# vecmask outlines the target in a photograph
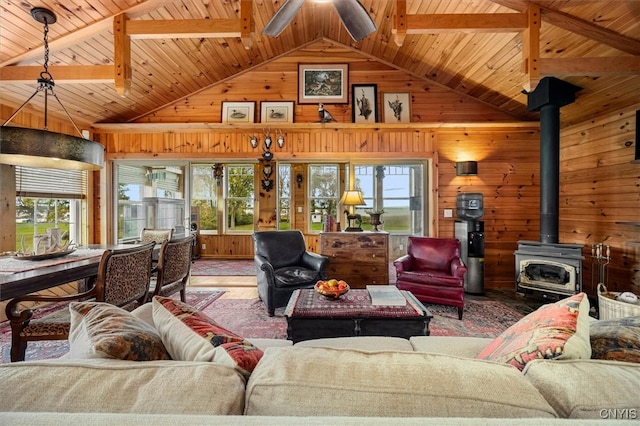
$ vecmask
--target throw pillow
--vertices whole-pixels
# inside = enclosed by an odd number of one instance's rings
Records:
[[[262,356],[263,352],[245,339],[222,327],[213,320],[195,308],[175,299],[159,296],[153,296],[153,321],[169,353],[175,360],[190,361],[202,361],[213,362],[234,367],[244,375],[247,376],[251,373]]]
[[[590,332],[590,336],[592,351],[591,359],[602,359],[640,363],[640,316],[628,317],[597,321],[591,324]]]
[[[69,358],[74,359],[109,358],[138,361],[164,360],[171,359],[159,335],[153,327],[124,309],[103,302],[72,302],[69,307],[70,313],[70,326],[69,341],[70,347]]]
[[[508,363],[522,370],[529,361],[536,359],[588,359],[591,355],[591,349],[589,339],[589,302],[585,292],[575,295],[551,304],[544,305],[537,310],[526,316],[501,334],[478,354],[476,358],[481,359]]]

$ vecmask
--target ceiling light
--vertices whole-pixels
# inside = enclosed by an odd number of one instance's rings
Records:
[[[55,84],[53,78],[48,70],[49,52],[48,43],[48,25],[56,22],[56,15],[51,11],[44,8],[33,8],[30,13],[36,21],[44,24],[44,69],[40,74],[36,91],[0,127],[0,163],[40,168],[68,169],[79,170],[94,170],[102,168],[104,164],[104,149],[103,145],[85,138],[57,96],[54,91]],[[44,92],[44,130],[37,129],[7,126],[39,92]],[[58,102],[78,133],[80,137],[48,131],[48,95],[53,96]]]

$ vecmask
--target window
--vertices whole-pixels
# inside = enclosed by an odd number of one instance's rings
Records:
[[[291,166],[287,164],[278,166],[278,230],[289,230],[291,227]]]
[[[338,165],[310,165],[308,171],[309,181],[308,192],[310,220],[310,232],[321,232],[325,215],[332,215],[339,220],[337,213],[337,207],[340,197],[340,177]]]
[[[372,165],[353,165],[356,189],[361,190],[367,206],[356,207],[356,212],[362,215],[364,223],[370,223],[369,211],[384,211],[383,218],[383,229],[388,232],[415,235],[424,235],[424,207],[422,202],[424,191],[424,166],[420,164],[377,164]]]
[[[196,224],[197,228],[202,232],[218,230],[218,219],[217,215],[218,205],[217,197],[218,183],[213,175],[213,169],[211,164],[201,165],[203,164],[192,165],[192,181],[191,222]]]
[[[87,218],[83,214],[82,206],[87,196],[87,173],[83,171],[71,170],[43,169],[16,166],[16,248],[20,251],[34,251],[34,236],[46,234],[46,228],[60,228],[61,233],[69,235],[62,240],[71,240],[80,246],[85,241],[86,230],[82,227]]]
[[[251,233],[254,229],[254,164],[237,165],[225,165],[225,214],[226,222],[225,230],[228,232],[240,232]]]

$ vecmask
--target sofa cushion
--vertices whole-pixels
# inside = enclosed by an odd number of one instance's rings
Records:
[[[213,320],[193,307],[175,299],[159,296],[153,296],[153,320],[165,346],[173,359],[184,361],[208,361],[234,367],[243,374],[249,375],[264,353],[247,340],[220,326]]]
[[[154,328],[128,311],[110,304],[98,302],[72,302],[69,306],[70,315],[69,352],[68,359],[112,358],[135,361],[168,360],[170,356],[166,350],[160,337]]]
[[[640,363],[640,316],[626,317],[593,322],[590,326],[590,338],[592,350],[592,359],[605,359]]]
[[[411,336],[410,341],[414,351],[436,353],[447,355],[451,355],[468,358],[474,358],[493,340],[492,338],[474,337],[442,336]]]
[[[268,348],[247,383],[245,408],[245,415],[338,416],[395,416],[404,417],[417,416],[450,417],[555,417],[554,411],[519,371],[511,366],[477,360],[414,352],[381,351],[377,352],[342,349],[294,347],[287,348]]]
[[[77,361],[31,361],[0,365],[0,381],[5,391],[0,401],[0,411],[65,412],[95,413],[99,412],[120,413],[212,414],[237,415],[242,413],[245,380],[234,368],[208,363],[189,363],[173,361],[160,361],[138,362],[107,359],[94,359]]]
[[[525,377],[535,386],[560,416],[570,418],[588,418],[604,420],[637,420],[640,415],[640,399],[637,392],[640,387],[640,364],[614,361],[598,360],[534,360],[527,365],[523,372]]]
[[[506,330],[478,354],[476,358],[481,359],[508,363],[522,370],[529,361],[536,359],[587,359],[591,357],[591,348],[589,340],[589,301],[585,293],[580,293],[553,303],[544,305],[537,310],[526,316]]]
[[[392,350],[397,351],[412,351],[413,347],[407,339],[396,337],[374,336],[358,336],[356,337],[348,337],[326,338],[302,341],[295,344],[296,347],[319,347],[339,349],[352,349],[370,351]]]

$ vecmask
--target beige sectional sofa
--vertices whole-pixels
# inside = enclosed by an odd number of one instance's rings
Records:
[[[361,337],[313,340],[295,344],[282,340],[254,339],[253,343],[264,350],[264,355],[248,380],[231,367],[201,362],[158,361],[140,362],[100,359],[35,361],[0,365],[0,421],[4,424],[215,424],[398,424],[475,424],[489,422],[493,424],[513,424],[514,418],[521,424],[560,422],[583,424],[604,422],[616,418],[637,419],[640,414],[640,364],[610,361],[580,360],[575,361],[539,360],[531,362],[523,372],[507,365],[472,358],[492,339],[430,336],[407,340],[388,337]]]

